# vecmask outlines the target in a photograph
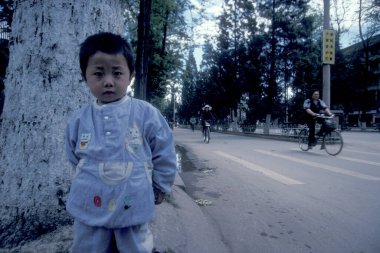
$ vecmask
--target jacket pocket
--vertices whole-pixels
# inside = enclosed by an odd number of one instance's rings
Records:
[[[117,184],[127,181],[131,174],[133,166],[133,162],[129,162],[125,163],[100,163],[99,166],[99,173],[100,177],[105,183],[114,185]]]

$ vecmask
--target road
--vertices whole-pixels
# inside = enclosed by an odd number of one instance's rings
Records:
[[[210,144],[203,144],[200,131],[176,128],[174,132],[177,145],[185,149],[186,153],[180,157],[183,164],[188,164],[180,174],[186,186],[186,190],[191,197],[203,203],[202,210],[218,231],[224,243],[230,252],[237,253],[255,252],[260,253],[312,253],[380,253],[380,133],[342,132],[345,143],[342,153],[335,157],[329,155],[317,147],[307,152],[300,151],[296,142],[291,142],[226,134],[212,133]]]

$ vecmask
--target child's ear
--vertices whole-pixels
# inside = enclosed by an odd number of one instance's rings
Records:
[[[84,75],[81,71],[81,76],[83,81],[86,82],[86,78],[85,73]]]

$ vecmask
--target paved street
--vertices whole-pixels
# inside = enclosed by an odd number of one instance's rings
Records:
[[[259,138],[215,133],[211,133],[211,144],[203,143],[200,132],[177,128],[174,131],[177,145],[184,148],[181,156],[182,164],[187,164],[180,174],[186,186],[187,193],[201,204],[203,212],[216,229],[230,252],[289,253],[305,252],[322,253],[344,253],[351,252],[380,253],[380,133],[342,132],[345,143],[342,153],[336,157],[330,156],[317,147],[307,152],[300,151],[297,143]]]

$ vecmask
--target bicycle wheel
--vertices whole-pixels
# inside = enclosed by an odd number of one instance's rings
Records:
[[[335,130],[331,132],[326,134],[323,138],[323,142],[322,145],[324,145],[325,149],[325,150],[328,154],[333,156],[337,155],[342,151],[343,145],[343,140],[341,134],[337,131]]]
[[[209,143],[210,139],[210,129],[211,128],[207,127],[206,132],[206,142]]]
[[[299,140],[299,146],[302,151],[307,151],[309,149],[308,146],[308,137],[309,133],[307,129],[302,129],[299,134],[298,136]]]

